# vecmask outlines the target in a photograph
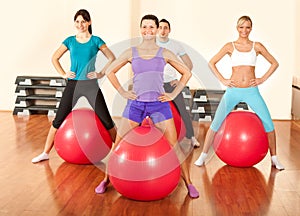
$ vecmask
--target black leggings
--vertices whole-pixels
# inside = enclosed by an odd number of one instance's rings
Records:
[[[78,100],[81,96],[85,96],[89,103],[92,107],[105,128],[108,130],[114,128],[114,123],[107,108],[105,100],[101,90],[98,85],[98,81],[94,79],[92,80],[79,80],[81,81],[73,80],[68,80],[67,85],[64,90],[55,119],[53,120],[52,124],[54,128],[58,129],[63,122],[67,116],[72,110]]]

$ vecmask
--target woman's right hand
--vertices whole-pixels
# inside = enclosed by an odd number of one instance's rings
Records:
[[[66,72],[64,76],[62,77],[66,79],[68,78],[73,79],[76,77],[76,73],[71,71],[67,71],[69,72]]]
[[[131,91],[123,91],[119,93],[121,94],[121,96],[127,99],[134,100],[138,99],[137,98],[137,94],[136,96],[135,92]]]
[[[231,79],[225,79],[221,80],[222,84],[228,87],[236,87],[237,85],[235,81]]]

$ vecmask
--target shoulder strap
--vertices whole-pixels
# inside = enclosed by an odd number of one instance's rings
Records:
[[[164,48],[162,47],[161,46],[157,52],[156,56],[159,57],[163,57],[163,54],[162,53]]]
[[[135,58],[139,56],[138,53],[137,48],[136,47],[132,47],[132,57]]]
[[[233,41],[232,43],[234,51],[236,49]]]

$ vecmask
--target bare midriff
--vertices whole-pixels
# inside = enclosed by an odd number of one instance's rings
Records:
[[[255,79],[255,66],[234,66],[233,68],[232,66],[232,71],[231,80],[234,80],[237,88],[245,88],[250,87],[250,80]]]

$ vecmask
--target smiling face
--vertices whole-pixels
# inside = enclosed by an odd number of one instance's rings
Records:
[[[159,25],[159,27],[158,34],[160,38],[168,38],[169,32],[170,34],[170,29],[168,23],[164,22],[160,22]]]
[[[158,29],[154,20],[148,19],[144,19],[141,24],[140,29],[141,34],[143,38],[144,39],[148,40],[151,39],[155,38],[155,37],[157,33]]]
[[[91,25],[91,21],[87,22],[89,21],[84,20],[84,18],[81,15],[77,16],[77,17],[74,22],[75,24],[75,26],[79,33],[85,32],[89,30],[88,29],[89,25]]]
[[[250,21],[245,21],[241,23],[237,26],[237,30],[238,32],[240,37],[245,38],[249,37],[249,35],[252,29],[252,25]]]

